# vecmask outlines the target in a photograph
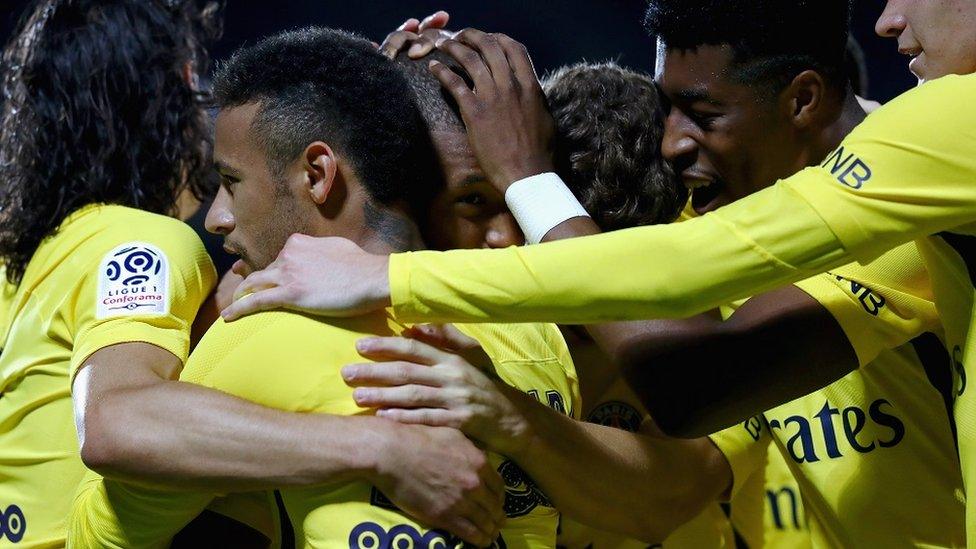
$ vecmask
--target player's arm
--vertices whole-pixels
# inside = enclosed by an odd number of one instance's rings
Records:
[[[388,362],[350,365],[342,371],[348,383],[359,387],[354,394],[358,405],[376,407],[383,416],[410,423],[457,427],[497,452],[515,460],[564,513],[585,524],[651,542],[662,541],[674,529],[697,515],[706,505],[717,500],[731,486],[732,470],[721,452],[708,439],[678,440],[657,438],[575,420],[498,381],[492,380],[463,358],[418,341],[396,338],[377,338],[360,341],[359,350],[365,357]]]
[[[176,380],[183,365],[174,354],[146,343],[129,343],[103,348],[86,360],[74,383],[82,457],[88,467],[108,477],[122,480],[223,491],[240,491],[326,483],[368,478],[380,469],[376,454],[395,436],[388,423],[371,418],[343,418],[286,413],[266,408],[220,392]]]
[[[629,385],[641,399],[659,427],[669,435],[687,437],[704,436],[821,388],[846,375],[858,366],[858,359],[847,335],[829,311],[816,300],[795,286],[787,286],[750,299],[726,321],[708,313],[681,320],[642,321],[588,326],[589,331],[620,368]]]
[[[231,317],[267,307],[287,306],[336,316],[392,304],[398,316],[408,321],[551,321],[587,324],[603,321],[687,316],[851,262],[869,260],[900,243],[972,222],[976,208],[976,193],[972,185],[976,159],[967,149],[976,139],[976,111],[967,99],[976,88],[976,76],[946,76],[907,92],[869,116],[820,167],[809,168],[773,186],[705,216],[682,223],[681,227],[653,226],[518,249],[411,253],[382,257],[370,255],[342,240],[316,241],[314,254],[288,249],[268,272],[254,274],[244,287],[258,292],[226,312]],[[537,113],[498,116],[494,109],[539,109],[537,102],[496,101],[458,80],[447,86],[461,107],[475,152],[493,182],[503,181],[536,162],[548,145],[539,128]],[[340,296],[322,294],[311,281],[314,272],[329,272],[346,283]],[[482,47],[469,45],[475,55],[463,54],[468,63],[476,62]],[[314,258],[306,266],[287,260],[287,256]],[[520,83],[532,81],[526,70],[513,71]],[[515,120],[499,135],[499,123]],[[550,169],[539,164],[533,174]]]

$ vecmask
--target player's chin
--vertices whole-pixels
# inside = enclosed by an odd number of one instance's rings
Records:
[[[233,273],[245,278],[249,275],[256,270],[244,259],[242,258],[236,261],[231,268],[231,270]]]

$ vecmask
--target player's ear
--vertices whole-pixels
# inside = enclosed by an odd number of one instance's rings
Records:
[[[314,142],[307,147],[304,153],[304,167],[306,174],[307,189],[312,199],[316,204],[321,205],[325,203],[334,185],[338,170],[336,155],[329,145],[323,142]]]
[[[815,125],[824,114],[825,96],[827,92],[827,86],[822,76],[817,71],[807,70],[797,75],[780,95],[781,105],[794,126],[798,129],[807,129]]]

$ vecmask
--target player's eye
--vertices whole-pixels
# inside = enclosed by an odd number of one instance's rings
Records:
[[[230,192],[232,191],[232,186],[240,182],[239,178],[234,177],[224,174],[220,174],[220,181],[222,186]]]
[[[689,117],[699,127],[704,130],[710,130],[714,128],[715,121],[720,115],[717,113],[710,113],[693,110],[689,113]]]
[[[477,206],[483,205],[487,203],[487,199],[483,195],[479,193],[470,193],[460,197],[456,201],[457,203],[470,205]]]

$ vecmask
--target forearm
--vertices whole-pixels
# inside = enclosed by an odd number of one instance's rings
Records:
[[[375,469],[376,452],[382,437],[391,430],[390,423],[378,418],[288,413],[265,408],[221,392],[178,381],[161,381],[145,386],[114,391],[90,408],[86,424],[98,426],[95,431],[87,429],[83,453],[92,468],[110,478],[145,483],[219,491],[240,491],[341,482],[368,477]]]
[[[467,322],[546,321],[583,324],[643,318],[668,318],[689,316],[772,287],[797,280],[847,262],[847,256],[835,236],[813,210],[786,188],[773,188],[723,208],[722,217],[714,214],[676,225],[646,227],[526,247],[489,251],[456,251],[441,253],[394,254],[389,261],[392,299],[397,316],[407,321]]]
[[[685,320],[630,323],[631,336],[614,348],[617,363],[628,384],[641,399],[659,426],[671,436],[694,437],[716,432],[764,411],[824,387],[858,367],[857,358],[844,332],[827,310],[807,294],[792,285],[751,298],[724,322],[701,315]]]
[[[650,543],[662,541],[676,528],[691,519],[726,490],[731,481],[731,471],[720,452],[707,439],[689,440],[660,439],[603,426],[575,421],[512,391],[511,398],[516,402],[531,425],[532,441],[513,457],[551,499],[562,513],[592,527],[624,534]]]

